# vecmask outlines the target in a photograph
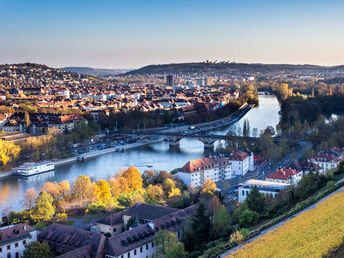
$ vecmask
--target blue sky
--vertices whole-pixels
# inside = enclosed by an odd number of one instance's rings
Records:
[[[35,62],[57,67],[68,66],[86,66],[108,68],[136,68],[150,64],[211,60],[227,60],[239,62],[282,63],[307,63],[327,65],[344,64],[344,1],[330,0],[317,1],[303,0],[274,0],[149,0],[132,0],[94,1],[82,0],[0,0],[0,63]]]

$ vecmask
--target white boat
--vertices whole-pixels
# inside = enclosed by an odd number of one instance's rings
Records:
[[[50,171],[54,170],[55,166],[53,162],[49,161],[43,161],[45,162],[37,163],[26,163],[17,168],[16,174],[19,176],[25,176],[25,177],[34,175]]]

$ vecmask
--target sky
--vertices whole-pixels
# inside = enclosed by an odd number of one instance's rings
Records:
[[[261,63],[280,63],[334,65],[344,64],[344,1],[339,0],[168,0],[24,0],[0,0],[0,64],[9,63],[32,62],[44,64],[54,67],[75,66],[86,66],[98,68],[137,68],[151,64],[194,62],[209,60]]]

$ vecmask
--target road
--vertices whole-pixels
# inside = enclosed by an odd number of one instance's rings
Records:
[[[250,239],[244,243],[233,248],[221,254],[219,257],[225,257],[231,254],[237,250],[243,247],[244,245],[253,241],[269,232],[279,227],[284,224],[288,221],[301,214],[316,207],[317,205],[325,200],[331,196],[339,192],[344,191],[344,186],[343,186],[336,191],[323,198],[314,204],[303,210],[290,217],[271,227],[263,231],[258,235]],[[339,181],[343,181],[343,179]]]

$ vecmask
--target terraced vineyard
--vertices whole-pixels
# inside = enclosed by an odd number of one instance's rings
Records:
[[[337,248],[343,243],[344,235],[344,193],[343,191],[334,195],[322,202],[315,208],[301,214],[283,225],[252,242],[247,244],[242,248],[227,257],[318,257],[327,256],[333,250]]]

